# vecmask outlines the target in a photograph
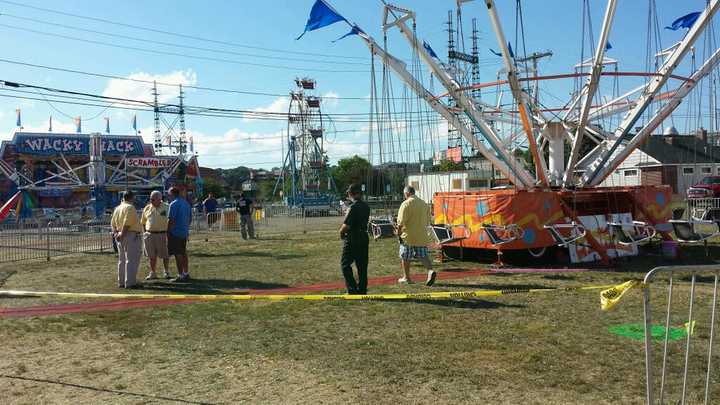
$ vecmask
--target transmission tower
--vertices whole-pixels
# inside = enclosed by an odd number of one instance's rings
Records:
[[[184,111],[184,101],[185,97],[182,85],[179,85],[178,105],[168,104],[159,104],[159,93],[157,87],[157,83],[153,81],[153,87],[152,91],[153,99],[154,123],[154,148],[156,153],[164,152],[166,149],[172,154],[183,156],[187,153],[187,146],[186,131]],[[173,116],[171,120],[166,119],[167,115]]]

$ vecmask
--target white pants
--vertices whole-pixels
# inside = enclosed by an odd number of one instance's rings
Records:
[[[126,232],[123,239],[118,242],[118,264],[117,281],[119,287],[129,287],[134,286],[137,282],[137,274],[140,262],[141,254],[141,237],[139,233],[133,232]]]

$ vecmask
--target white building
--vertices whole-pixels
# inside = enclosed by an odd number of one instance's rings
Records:
[[[474,191],[488,189],[492,186],[493,173],[489,170],[467,170],[469,171],[447,172],[434,172],[409,175],[406,180],[406,184],[415,188],[417,196],[430,204],[433,199],[434,194],[438,192],[455,192]]]
[[[687,135],[678,135],[673,127],[665,131],[666,135],[658,135],[652,136],[637,149],[603,182],[601,186],[663,185],[671,185],[674,194],[685,195],[688,188],[697,183],[703,178],[710,175],[720,175],[720,149],[715,142],[708,142],[707,132],[699,131],[697,136]]]

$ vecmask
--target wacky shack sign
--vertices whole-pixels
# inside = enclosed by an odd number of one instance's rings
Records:
[[[59,154],[70,155],[89,155],[89,149],[90,137],[85,135],[47,134],[24,133],[16,133],[13,142],[18,153],[34,155],[55,155]],[[143,156],[144,152],[143,143],[141,137],[129,136],[102,136],[102,143],[103,155],[116,155]]]

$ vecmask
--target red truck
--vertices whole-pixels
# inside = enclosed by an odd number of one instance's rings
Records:
[[[698,183],[690,187],[687,191],[687,198],[716,198],[720,197],[720,176],[707,176]]]

